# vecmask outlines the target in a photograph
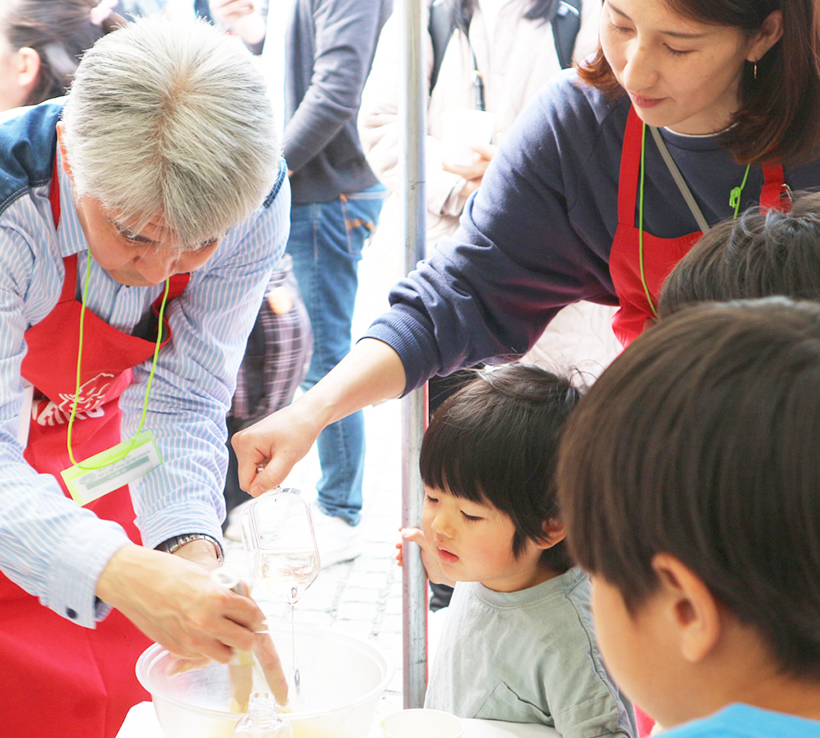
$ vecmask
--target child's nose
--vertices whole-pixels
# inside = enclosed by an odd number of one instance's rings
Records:
[[[446,513],[440,510],[433,519],[431,528],[438,534],[445,537],[452,537],[452,526],[450,516]]]

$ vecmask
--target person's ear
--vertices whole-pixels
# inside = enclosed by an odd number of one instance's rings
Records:
[[[40,71],[40,56],[33,48],[24,47],[10,53],[10,68],[7,93],[10,102],[6,107],[15,107],[30,104],[30,99],[36,87]]]
[[[73,176],[70,164],[68,158],[63,138],[64,136],[64,125],[63,121],[58,121],[56,125],[57,139],[58,149],[60,154],[62,166],[65,173],[73,180]]]
[[[566,533],[563,523],[556,519],[551,519],[542,523],[542,527],[544,534],[544,538],[535,542],[537,548],[544,549],[548,549],[554,546],[561,541],[565,539]]]
[[[758,63],[778,41],[782,38],[783,32],[782,10],[775,10],[770,13],[765,20],[760,29],[755,35],[747,51],[746,59],[751,63]]]
[[[18,85],[25,88],[33,89],[37,81],[39,75],[41,63],[40,57],[37,51],[29,47],[22,47],[16,53],[16,68]]]
[[[682,657],[692,664],[702,662],[716,647],[720,639],[722,629],[721,610],[716,598],[700,578],[675,557],[668,554],[656,554],[652,560],[652,566],[660,581],[661,588],[669,615],[669,622],[677,635],[677,639]]]

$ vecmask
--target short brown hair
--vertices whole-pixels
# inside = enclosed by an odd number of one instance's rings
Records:
[[[707,232],[675,267],[664,282],[658,304],[658,315],[663,318],[689,305],[710,301],[719,302],[740,299],[751,299],[779,295],[797,299],[820,300],[820,193],[803,193],[796,196],[790,212],[753,206],[743,213],[739,219],[722,221]]]
[[[570,549],[582,567],[617,587],[633,615],[659,584],[651,562],[657,553],[670,553],[701,578],[713,594],[738,620],[754,628],[771,651],[772,660],[793,675],[820,678],[820,388],[820,305],[770,297],[765,300],[696,306],[674,314],[643,334],[602,374],[572,415],[563,439],[558,470],[559,501]]]
[[[817,159],[820,139],[820,21],[815,11],[816,4],[813,0],[658,0],[674,11],[697,22],[737,28],[751,34],[759,30],[772,11],[781,10],[783,18],[783,36],[758,63],[758,75],[754,80],[750,64],[744,71],[740,87],[740,108],[734,116],[732,125],[720,138],[721,143],[739,163],[759,163],[775,159],[787,164],[805,164]],[[589,84],[612,96],[624,95],[600,46],[595,57],[579,68],[579,76]]]

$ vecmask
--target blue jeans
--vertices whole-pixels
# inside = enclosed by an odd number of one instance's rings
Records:
[[[293,270],[309,314],[314,336],[313,356],[302,387],[307,390],[328,373],[350,351],[352,318],[358,283],[358,267],[364,243],[376,225],[385,195],[385,188],[380,183],[370,189],[322,203],[292,204],[291,229],[287,249],[293,260]],[[317,486],[319,506],[329,515],[337,516],[354,525],[359,523],[362,505],[362,485],[365,451],[364,417],[361,411],[326,427],[317,440],[322,476]]]

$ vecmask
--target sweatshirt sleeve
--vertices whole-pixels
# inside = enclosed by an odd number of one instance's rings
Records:
[[[310,86],[284,131],[284,154],[290,170],[296,172],[322,150],[347,122],[356,116],[373,52],[377,41],[381,14],[381,0],[317,0],[314,13],[315,35],[315,56]]]
[[[613,304],[614,298],[607,263],[615,212],[612,192],[617,192],[617,167],[612,173],[611,158],[605,157],[609,186],[598,186],[596,173],[589,169],[597,157],[598,117],[585,101],[584,93],[573,88],[574,77],[569,73],[545,87],[514,124],[487,171],[481,188],[467,203],[456,236],[439,242],[428,260],[393,288],[390,297],[392,310],[373,322],[367,335],[388,343],[401,356],[407,377],[406,392],[413,389],[435,374],[446,375],[461,367],[494,359],[507,360],[527,352],[552,318],[565,305],[584,299]],[[579,192],[578,174],[596,183],[591,193]],[[607,203],[602,214],[600,199]]]

